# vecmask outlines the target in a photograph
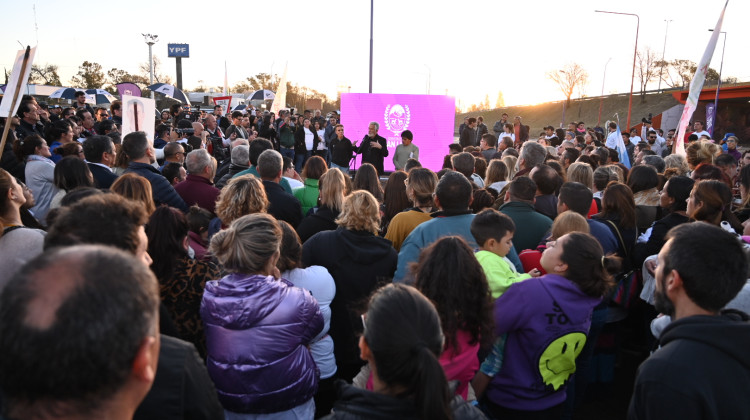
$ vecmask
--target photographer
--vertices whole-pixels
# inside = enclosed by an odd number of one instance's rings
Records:
[[[232,115],[232,124],[226,130],[225,135],[227,139],[234,140],[238,138],[247,139],[248,137],[248,132],[242,126],[243,115],[241,111],[233,111],[231,117]]]

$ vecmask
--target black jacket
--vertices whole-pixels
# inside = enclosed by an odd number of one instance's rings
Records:
[[[321,206],[315,209],[315,213],[310,214],[301,221],[297,229],[298,234],[302,243],[304,243],[315,234],[322,231],[336,230],[338,226],[335,222],[335,219],[339,216],[339,212],[333,210],[326,206]]]
[[[336,385],[338,389],[339,398],[336,402],[331,415],[323,418],[328,419],[364,420],[375,419],[391,420],[396,419],[419,419],[413,400],[406,398],[398,398],[361,389],[347,384],[343,381],[337,381]],[[464,401],[460,396],[455,396],[450,404],[453,414],[453,418],[457,420],[470,420],[487,419],[480,410]]]
[[[305,140],[305,131],[303,125],[296,128],[294,134],[295,142],[294,149],[296,154],[305,154],[308,150],[307,151]],[[319,137],[317,133],[314,129],[310,129],[314,136],[313,141],[313,148],[309,151],[316,150],[318,145],[320,141]]]
[[[288,193],[277,183],[272,181],[262,180],[266,195],[269,202],[268,213],[278,220],[282,220],[288,222],[294,229],[298,226],[302,218],[301,204],[293,195]]]
[[[222,176],[215,184],[216,188],[222,189],[229,181],[232,178],[238,173],[248,169],[248,166],[237,165],[231,162],[228,167],[227,173]]]
[[[689,420],[694,419],[750,419],[750,406],[747,402],[747,393],[750,388],[750,326],[748,315],[736,310],[724,310],[720,316],[692,316],[674,321],[664,329],[660,339],[661,348],[657,350],[639,368],[628,414],[629,419]]]
[[[93,176],[95,183],[96,187],[102,189],[109,189],[112,184],[118,177],[115,173],[108,169],[90,162],[89,161],[88,166]]]
[[[316,234],[306,241],[303,247],[302,261],[304,266],[319,265],[328,269],[336,284],[336,294],[331,304],[331,320],[329,333],[336,344],[334,350],[337,364],[351,364],[362,363],[359,357],[358,334],[363,331],[360,316],[364,311],[367,300],[373,291],[383,284],[391,282],[395,270],[398,256],[390,241],[376,236],[369,232],[348,230],[340,227],[334,231],[324,231]]]
[[[224,418],[224,411],[218,400],[214,385],[209,376],[203,361],[198,354],[193,344],[173,337],[161,335],[161,344],[157,369],[155,379],[152,387],[134,414],[133,420],[158,419],[166,420],[191,419],[195,420],[214,419],[219,420]]]
[[[377,135],[372,139],[369,136],[365,135],[359,146],[352,148],[358,153],[362,154],[362,163],[369,163],[373,165],[377,171],[379,175],[383,175],[384,171],[384,158],[388,156],[388,152],[386,139],[381,136]],[[376,141],[381,145],[382,149],[372,148],[370,145],[371,141]]]
[[[153,198],[156,205],[166,204],[171,207],[174,207],[184,212],[188,212],[188,206],[175,190],[166,178],[155,168],[151,165],[145,163],[135,162],[130,162],[125,173],[134,173],[142,176],[148,180],[151,185]]]
[[[345,137],[340,141],[336,135],[331,141],[332,157],[331,161],[339,166],[345,167],[349,167],[350,163],[353,156],[353,147],[351,141]]]

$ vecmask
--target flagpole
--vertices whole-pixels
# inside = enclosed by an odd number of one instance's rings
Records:
[[[0,141],[0,159],[2,156],[11,124],[12,113],[16,108],[16,103],[17,103],[23,82],[24,77],[30,54],[30,47],[27,45],[22,63],[16,87],[10,106],[8,116],[7,116],[2,135],[2,139]]]

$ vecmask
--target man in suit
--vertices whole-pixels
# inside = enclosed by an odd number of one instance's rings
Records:
[[[84,155],[97,187],[103,189],[109,189],[111,185],[118,176],[110,169],[114,164],[117,154],[113,143],[110,137],[102,135],[95,135],[88,138],[83,144]]]
[[[379,175],[383,175],[384,171],[384,165],[383,167],[384,158],[388,156],[388,153],[386,139],[378,135],[379,125],[377,122],[370,122],[368,129],[368,134],[362,139],[362,143],[358,146],[354,145],[354,150],[358,153],[362,154],[362,163],[370,163],[375,167]]]

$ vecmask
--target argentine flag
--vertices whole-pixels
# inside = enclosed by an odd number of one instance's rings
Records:
[[[629,169],[631,168],[631,164],[627,150],[623,140],[620,128],[618,122],[616,131],[617,139],[617,149],[619,160],[622,163]]]

